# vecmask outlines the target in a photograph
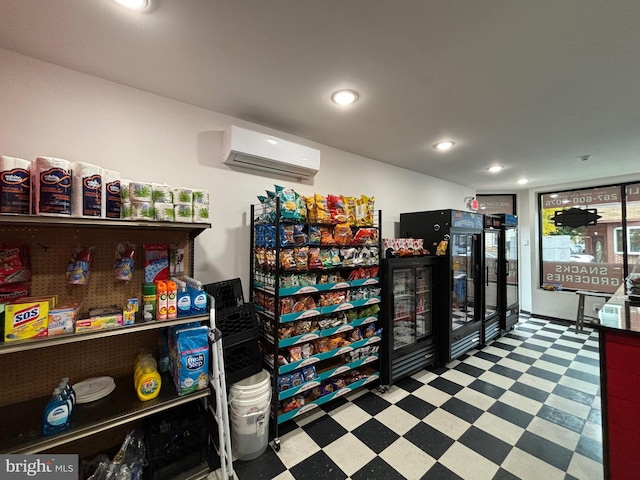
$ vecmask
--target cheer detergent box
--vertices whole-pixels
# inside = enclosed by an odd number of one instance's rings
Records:
[[[5,342],[47,336],[48,320],[48,314],[51,304],[54,300],[45,298],[30,300],[28,297],[5,305],[4,338]]]

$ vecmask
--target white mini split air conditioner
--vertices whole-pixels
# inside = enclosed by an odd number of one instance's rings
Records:
[[[223,141],[223,162],[231,166],[263,171],[274,174],[303,179],[309,179],[318,172],[320,167],[320,154],[319,150],[280,139],[273,136],[252,131],[231,124],[224,132]]]

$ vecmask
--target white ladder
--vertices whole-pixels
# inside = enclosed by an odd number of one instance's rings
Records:
[[[215,311],[215,299],[211,295],[207,295],[211,306],[210,311],[210,321],[209,338],[212,346],[211,363],[211,376],[210,383],[213,388],[215,397],[215,407],[208,401],[209,409],[213,415],[218,427],[218,445],[215,446],[220,459],[222,479],[231,479],[235,478],[233,467],[233,460],[231,448],[230,421],[228,408],[222,340],[222,333],[216,328]]]

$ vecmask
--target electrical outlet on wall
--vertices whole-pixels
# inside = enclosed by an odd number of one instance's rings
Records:
[[[603,307],[603,303],[594,303],[593,306],[593,310],[595,314],[598,314],[602,307]]]

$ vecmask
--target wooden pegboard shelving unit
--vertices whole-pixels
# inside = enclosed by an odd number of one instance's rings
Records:
[[[193,240],[210,224],[126,221],[121,220],[50,217],[26,215],[0,215],[0,245],[24,245],[29,248],[31,265],[31,295],[58,294],[59,303],[73,300],[82,302],[81,317],[85,316],[89,308],[114,305],[124,306],[127,298],[140,297],[143,280],[143,244],[183,244],[185,248],[185,272],[193,273]],[[33,415],[40,419],[44,405],[38,406],[38,398],[46,398],[62,377],[69,377],[72,383],[96,376],[128,377],[132,375],[134,359],[141,349],[153,351],[157,349],[158,328],[183,323],[188,320],[180,319],[163,323],[142,323],[129,327],[20,342],[0,343],[0,382],[6,386],[0,399],[0,408],[4,413],[25,405],[35,405]],[[69,285],[65,273],[72,250],[79,245],[93,247],[91,274],[88,285]],[[113,267],[116,245],[124,240],[136,244],[136,257],[132,280],[128,282],[115,280]],[[120,424],[127,419],[126,413],[121,419],[116,411],[113,415],[114,420],[101,421],[100,430],[108,429],[110,424]],[[61,437],[61,442],[36,442],[32,452],[45,450],[54,443],[58,446],[68,441]],[[146,408],[142,405],[135,419],[153,413],[154,408]],[[20,450],[23,446],[16,444],[9,447],[3,444],[2,453]],[[166,409],[177,400],[169,399]],[[208,320],[207,315],[193,320]]]

